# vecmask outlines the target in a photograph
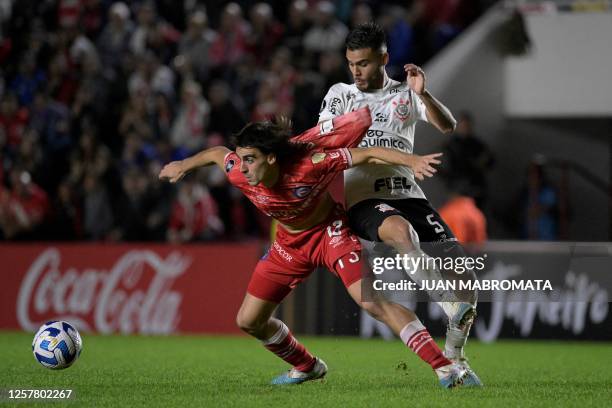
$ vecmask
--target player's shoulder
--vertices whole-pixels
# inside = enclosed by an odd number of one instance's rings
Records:
[[[354,84],[349,84],[341,82],[338,82],[330,87],[327,94],[342,95],[347,94],[351,92],[354,92],[356,88]]]
[[[232,184],[239,184],[246,181],[243,174],[239,171],[241,162],[240,158],[235,152],[230,150],[225,156],[223,161],[225,173]]]

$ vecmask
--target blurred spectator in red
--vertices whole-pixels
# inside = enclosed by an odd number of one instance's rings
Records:
[[[53,99],[65,105],[69,105],[72,101],[78,87],[78,74],[75,68],[69,66],[68,59],[64,53],[56,53],[51,59],[49,63],[48,72],[47,91]]]
[[[281,40],[284,30],[283,26],[275,19],[272,8],[269,4],[261,2],[254,4],[250,11],[251,32],[247,40],[249,51],[253,56],[257,65],[261,66],[266,64],[274,52],[276,47]]]
[[[0,187],[0,226],[4,239],[40,239],[39,232],[42,225],[49,211],[49,205],[47,193],[37,185],[32,182],[30,174],[18,167],[14,167],[10,174],[11,188],[10,192]]]
[[[205,186],[199,183],[193,178],[188,178],[181,183],[178,187],[178,194],[173,204],[168,229],[168,241],[175,243],[181,243],[215,238],[223,233],[224,229],[223,225],[218,216],[217,206]]]
[[[81,15],[80,21],[84,30],[84,32],[88,37],[93,39],[97,37],[102,30],[105,19],[105,9],[102,0],[82,0],[83,9]]]
[[[277,115],[282,115],[288,117],[292,117],[292,112],[293,106],[284,104],[281,102],[277,96],[278,90],[281,85],[280,79],[278,77],[268,74],[261,82],[257,94],[256,103],[252,112],[251,121],[262,121],[271,120]]]
[[[15,94],[11,93],[6,93],[0,103],[0,141],[0,145],[4,145],[9,152],[15,153],[18,147],[21,143],[25,128],[28,122],[29,116],[28,109],[24,107],[20,108]]]
[[[218,35],[212,45],[210,53],[212,63],[216,66],[232,65],[243,59],[247,53],[248,49],[248,37],[250,34],[250,28],[247,22],[243,19],[241,6],[233,2],[226,5],[222,14]]]
[[[202,94],[200,85],[196,82],[192,81],[188,81],[183,84],[181,96],[181,104],[172,128],[170,138],[172,145],[176,147],[183,147],[194,153],[203,148],[206,144],[206,137],[205,131],[210,111],[210,106]]]

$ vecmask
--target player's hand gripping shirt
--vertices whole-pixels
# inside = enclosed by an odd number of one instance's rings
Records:
[[[241,159],[234,151],[225,156],[224,165],[229,181],[243,192],[261,211],[285,224],[299,224],[308,218],[316,209],[330,183],[336,174],[351,167],[351,155],[347,148],[333,149],[324,149],[331,140],[344,146],[358,143],[371,123],[368,109],[364,109],[335,119],[324,126],[318,126],[292,139],[304,142],[312,142],[313,146],[294,158],[292,162],[281,163],[279,181],[270,189],[261,184],[251,187],[240,170]],[[321,138],[322,134],[330,137]],[[323,140],[327,141],[319,144]]]
[[[413,153],[415,124],[418,120],[427,121],[425,106],[416,94],[404,83],[385,78],[384,88],[371,92],[362,92],[353,84],[338,83],[331,87],[322,103],[318,122],[322,124],[329,119],[366,106],[370,108],[372,124],[358,147],[383,147],[394,148],[407,153]],[[372,198],[394,199],[409,198],[425,198],[421,189],[416,183],[412,171],[406,166],[367,164],[347,170],[344,174],[346,202],[349,208],[358,202]]]

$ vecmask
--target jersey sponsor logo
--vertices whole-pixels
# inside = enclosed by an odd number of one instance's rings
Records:
[[[225,167],[225,171],[228,173],[229,173],[235,164],[235,161],[232,159],[231,159],[226,163]]]
[[[375,114],[375,118],[374,121],[376,122],[383,123],[387,123],[389,118],[389,114],[384,114],[380,112],[379,112]]]
[[[302,198],[306,197],[312,190],[312,186],[300,186],[293,189],[292,192],[294,196],[301,199]]]
[[[385,203],[380,203],[382,204],[378,204],[374,207],[377,209],[381,212],[384,213],[388,211],[395,211],[395,208],[394,208],[389,205]]]
[[[328,109],[332,114],[336,115],[340,113],[339,105],[341,104],[341,99],[336,97],[334,97],[329,105]]]
[[[292,261],[292,256],[275,241],[274,240],[273,245],[274,249],[278,252],[279,255],[287,261],[290,262]]]
[[[396,88],[392,88],[391,90],[390,88],[389,94],[396,94],[404,92],[408,92],[407,91],[406,89]]]
[[[384,188],[391,190],[411,190],[412,187],[408,179],[409,178],[397,176],[388,177],[376,179],[374,183],[374,191],[377,192]]]
[[[326,108],[327,104],[326,100],[324,99],[323,99],[320,109],[319,113],[324,112],[322,111]]]
[[[399,150],[408,151],[408,146],[401,139],[384,137],[379,137],[377,138],[365,138],[360,142],[359,147],[381,147],[394,148]],[[376,131],[382,135],[384,133],[381,131]]]
[[[409,118],[410,116],[410,100],[401,98],[400,97],[399,101],[393,101],[393,105],[395,106],[394,115],[397,118],[403,122]]]
[[[315,153],[311,156],[311,160],[313,164],[317,164],[322,162],[325,158],[326,157],[326,153],[318,152],[319,153]]]

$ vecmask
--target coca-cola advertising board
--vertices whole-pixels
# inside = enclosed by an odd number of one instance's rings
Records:
[[[243,298],[250,275],[261,254],[261,245],[255,243],[225,245],[109,245],[79,244],[45,245],[0,245],[0,266],[2,281],[0,303],[0,329],[19,329],[34,331],[45,321],[58,319],[70,321],[82,330],[107,334],[112,333],[164,334],[180,332],[236,333],[235,316]]]

